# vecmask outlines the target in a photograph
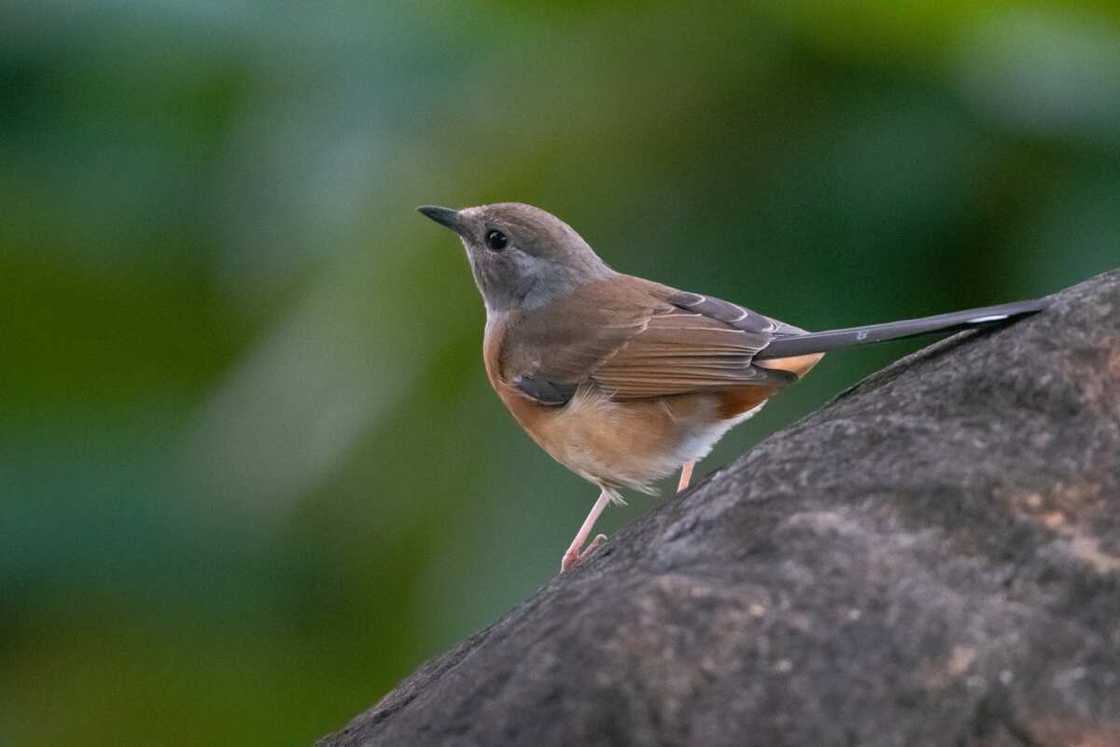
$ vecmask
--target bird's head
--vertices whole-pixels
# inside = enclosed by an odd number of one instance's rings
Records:
[[[610,276],[613,272],[595,253],[587,242],[562,220],[541,209],[523,203],[497,203],[458,210],[435,206],[421,206],[419,212],[456,232],[465,247],[474,277],[489,311],[503,311],[538,308],[583,284]]]

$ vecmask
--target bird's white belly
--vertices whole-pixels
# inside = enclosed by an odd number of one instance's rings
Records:
[[[688,428],[685,436],[680,442],[675,455],[680,465],[689,462],[699,461],[708,455],[712,449],[726,434],[729,430],[751,418],[765,406],[766,400],[756,406],[730,419],[720,420],[713,423],[697,423]]]

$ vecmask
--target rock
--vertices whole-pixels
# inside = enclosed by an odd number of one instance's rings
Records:
[[[902,360],[844,393],[820,411],[769,438],[700,486],[663,504],[611,539],[588,563],[552,582],[500,620],[422,667],[373,707],[319,745],[683,745],[1120,745],[1120,270],[1065,290],[1047,311],[1004,327],[957,335]]]

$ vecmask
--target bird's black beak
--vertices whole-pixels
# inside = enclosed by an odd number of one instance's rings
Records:
[[[458,211],[444,207],[436,206],[426,205],[416,208],[419,212],[434,221],[460,234],[462,225],[460,220]]]

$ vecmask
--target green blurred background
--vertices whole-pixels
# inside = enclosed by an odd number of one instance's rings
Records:
[[[421,202],[463,206],[504,199],[536,203],[569,220],[616,268],[735,300],[809,329],[879,321],[1045,294],[1120,263],[1120,9],[1113,3],[951,1],[686,5],[682,3],[325,3],[180,0],[8,3],[0,9],[0,744],[24,745],[305,744],[367,706],[426,658],[492,621],[551,577],[596,491],[549,460],[515,426],[487,387],[480,360],[482,310],[456,239],[413,212]],[[724,443],[700,469],[708,472],[916,344],[901,343],[836,355]],[[612,531],[650,506],[640,495],[603,522]]]

